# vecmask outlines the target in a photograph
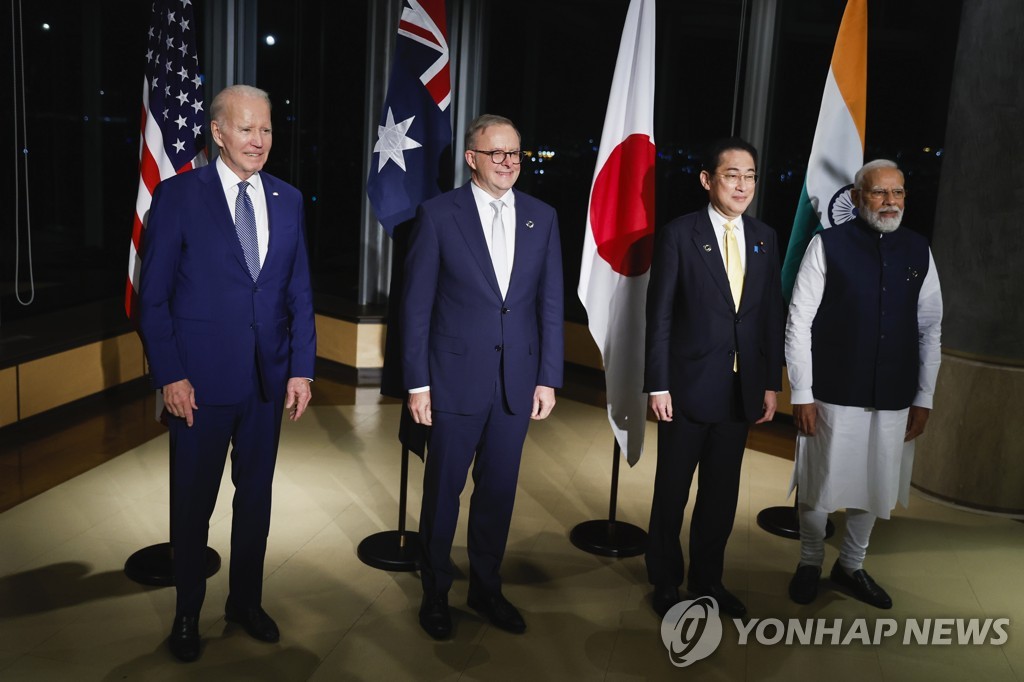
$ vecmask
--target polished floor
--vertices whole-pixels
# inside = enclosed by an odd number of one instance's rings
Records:
[[[791,462],[751,449],[745,460],[736,526],[729,546],[725,583],[747,602],[754,624],[723,619],[721,643],[714,652],[684,669],[673,666],[651,607],[642,558],[610,559],[582,552],[567,540],[578,522],[607,517],[612,441],[603,409],[563,397],[551,419],[532,425],[526,446],[514,521],[504,566],[505,594],[521,608],[529,627],[522,637],[495,630],[465,605],[466,579],[457,580],[451,594],[457,630],[452,642],[436,643],[420,631],[415,620],[420,588],[415,574],[378,571],[358,561],[355,547],[367,535],[396,526],[400,458],[395,438],[400,406],[366,390],[318,382],[317,402],[299,423],[284,426],[265,576],[265,607],[281,625],[282,641],[273,645],[256,642],[222,619],[227,570],[212,576],[200,625],[204,644],[200,661],[187,665],[172,660],[164,643],[173,609],[173,589],[143,587],[124,577],[124,559],[139,548],[167,540],[167,436],[157,427],[136,425],[153,413],[146,401],[134,401],[103,427],[69,419],[70,441],[61,441],[62,428],[18,429],[3,451],[0,525],[0,679],[7,680],[795,680],[1024,680],[1024,639],[1016,630],[1024,620],[1024,523],[950,509],[918,496],[875,531],[867,568],[895,599],[892,611],[877,611],[826,587],[815,604],[800,607],[786,598],[786,586],[796,562],[797,544],[762,531],[755,522],[759,509],[785,504]],[[651,450],[635,467],[622,469],[618,499],[618,519],[646,526],[653,478],[655,429],[651,423],[647,437]],[[896,627],[899,633],[872,644],[870,637],[851,636],[848,644],[771,644],[776,629],[791,619],[837,625],[844,638],[858,627]],[[1009,619],[1006,643],[960,644],[954,619]],[[211,527],[211,545],[227,559],[231,486],[226,478]],[[903,643],[910,622],[934,624],[938,644]],[[413,458],[409,486],[410,527],[416,527],[422,464]],[[464,577],[468,571],[463,517],[452,558]],[[49,460],[70,449],[79,463],[50,466]],[[779,442],[772,433],[750,445],[771,451]],[[836,556],[836,540],[830,540],[827,562]],[[45,474],[57,468],[59,484]]]

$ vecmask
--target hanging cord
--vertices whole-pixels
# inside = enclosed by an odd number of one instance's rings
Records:
[[[17,22],[15,18],[15,0],[12,0],[12,75],[14,111],[15,164],[15,266],[14,289],[16,299],[23,307],[33,303],[35,297],[30,206],[29,195],[28,154],[27,128],[25,106],[26,99],[25,94],[23,33],[23,17],[21,0],[17,0]],[[27,301],[22,299],[20,291],[20,181],[17,158],[19,152],[23,159],[25,194],[25,208],[29,293]],[[19,82],[20,86],[21,146],[18,144]],[[17,29],[17,40],[15,35]]]

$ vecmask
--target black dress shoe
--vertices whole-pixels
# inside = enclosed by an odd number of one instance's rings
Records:
[[[726,614],[738,618],[746,616],[747,610],[744,604],[724,587],[720,582],[719,584],[709,586],[689,585],[689,592],[697,597],[704,596],[709,596],[714,598],[718,604],[721,611]]]
[[[424,594],[421,603],[419,614],[419,622],[423,630],[435,640],[447,639],[451,636],[453,627],[447,600],[447,595],[432,595]]]
[[[526,628],[525,622],[518,610],[499,592],[493,593],[476,593],[471,590],[468,599],[468,605],[485,617],[495,626],[503,630],[516,634],[522,634]]]
[[[240,624],[251,637],[261,641],[273,643],[279,641],[280,635],[278,627],[274,620],[259,606],[244,608],[233,607],[229,602],[225,608],[225,617],[227,621]]]
[[[197,660],[200,654],[200,639],[198,631],[198,616],[175,616],[168,643],[171,652],[179,661],[190,662]]]
[[[657,613],[659,617],[664,618],[666,614],[680,599],[678,587],[670,585],[656,585],[651,597],[653,610]]]
[[[851,576],[837,561],[832,568],[830,576],[832,582],[850,590],[856,598],[868,604],[881,609],[891,609],[892,601],[889,595],[871,577],[864,569],[855,570]]]
[[[797,569],[789,584],[789,595],[793,601],[799,604],[808,604],[814,601],[817,595],[821,571],[821,566],[801,564]]]

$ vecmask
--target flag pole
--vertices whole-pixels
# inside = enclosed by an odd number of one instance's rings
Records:
[[[794,218],[794,223],[782,269],[783,296],[788,302],[805,251],[814,233],[821,229],[829,229],[853,218],[853,205],[848,191],[863,160],[866,122],[867,40],[868,23],[867,0],[848,0],[839,27],[826,80],[803,187]],[[792,507],[769,507],[758,513],[756,522],[763,530],[782,537],[799,539],[799,516],[797,508],[798,490]],[[826,527],[826,537],[831,537],[835,528],[829,520]]]
[[[171,541],[148,546],[134,552],[125,562],[124,571],[128,578],[140,584],[154,586],[174,586],[174,550],[173,546],[174,532],[173,514],[170,514],[169,535]],[[208,579],[218,572],[221,566],[221,558],[214,548],[206,546],[204,556],[204,576]],[[170,482],[169,499],[174,500],[174,473],[169,476]],[[173,472],[174,462],[174,447],[170,446],[169,470]]]
[[[137,298],[142,256],[141,245],[145,218],[151,205],[152,193],[159,182],[175,174],[205,165],[207,161],[203,131],[202,82],[194,37],[195,19],[191,5],[172,8],[170,0],[158,0],[153,3],[143,84],[143,109],[140,124],[140,152],[138,193],[130,243],[125,302],[126,315],[137,322]],[[170,542],[159,543],[136,551],[125,561],[124,572],[132,580],[144,585],[169,586],[174,584],[173,565],[174,523],[170,513],[169,530]],[[179,96],[171,96],[156,85],[166,72],[183,73]],[[220,569],[221,559],[214,549],[205,547],[205,577],[210,577]],[[171,501],[174,488],[174,449],[172,444],[169,459]],[[167,19],[169,14],[176,14],[177,21]],[[160,420],[162,409],[158,406],[156,417]]]
[[[398,523],[398,529],[379,532],[366,537],[357,546],[357,556],[364,563],[374,568],[382,570],[405,572],[416,570],[419,554],[418,532],[406,531],[407,491],[409,448],[402,446]]]
[[[617,439],[613,439],[613,461],[608,520],[601,519],[588,521],[577,524],[570,533],[570,541],[579,549],[597,555],[621,558],[636,556],[644,552],[647,544],[647,533],[642,529],[634,525],[616,520],[618,483],[621,455],[621,450]]]

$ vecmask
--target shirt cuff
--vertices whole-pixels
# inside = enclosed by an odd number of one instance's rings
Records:
[[[912,404],[915,406],[925,408],[929,410],[933,408],[933,394],[930,393],[918,392]]]
[[[409,394],[421,393],[429,391],[430,389],[429,385],[427,386],[412,388],[408,390]]]
[[[791,404],[809,404],[814,402],[813,389],[791,389],[791,396],[790,400]]]

